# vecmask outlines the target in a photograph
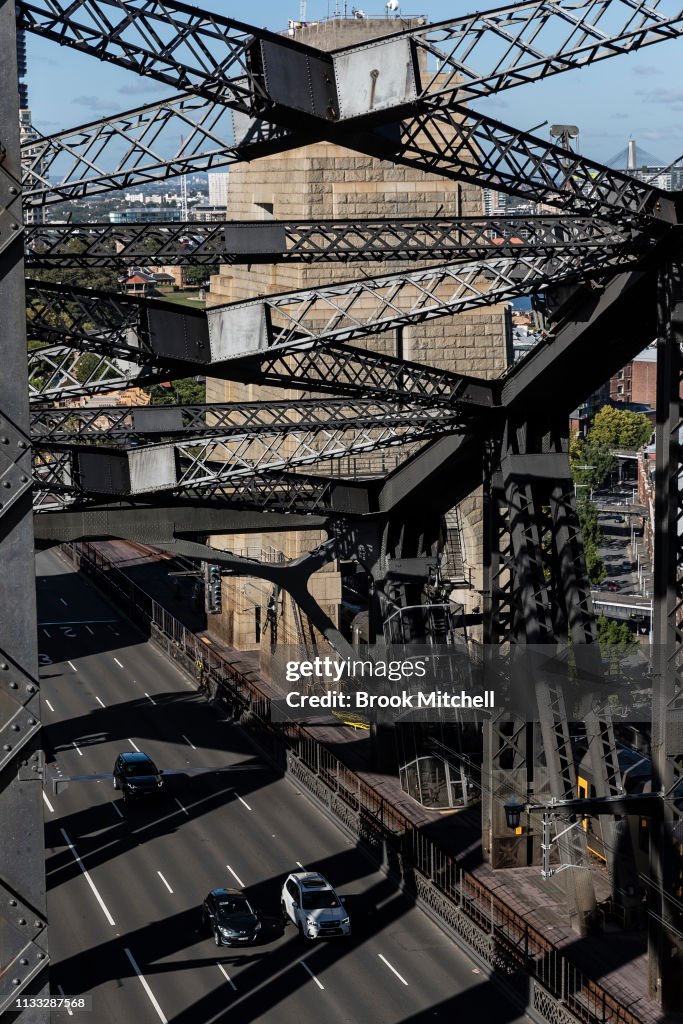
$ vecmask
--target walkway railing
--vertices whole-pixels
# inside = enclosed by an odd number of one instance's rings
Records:
[[[61,545],[76,567],[94,578],[101,589],[125,609],[126,614],[152,635],[151,639],[197,678],[198,686],[227,703],[281,766],[285,768],[366,844],[422,903],[455,931],[463,942],[519,992],[532,1016],[557,1024],[642,1024],[642,1018],[568,960],[561,950],[473,875],[460,868],[456,857],[444,851],[358,775],[318,742],[307,729],[293,722],[271,722],[271,696],[244,672],[186,628],[90,543]]]

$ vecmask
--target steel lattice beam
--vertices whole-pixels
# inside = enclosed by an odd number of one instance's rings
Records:
[[[411,40],[414,60],[421,73],[414,83],[415,98],[441,104],[477,98],[541,79],[678,36],[683,28],[683,12],[677,3],[655,4],[637,0],[592,0],[578,5],[570,1],[529,0],[418,28],[413,27],[381,39],[339,49],[332,54],[338,75],[344,71],[355,88],[348,97],[348,109],[340,96],[340,117],[354,117],[362,103],[375,110],[396,101],[396,84],[391,82],[384,95],[381,80],[376,83],[372,105],[370,68],[383,68],[394,53],[402,53],[400,44]]]
[[[225,106],[202,97],[182,93],[163,100],[53,134],[27,138],[22,145],[22,159],[25,205],[35,206],[78,199],[119,189],[128,188],[184,174],[225,166],[246,159],[246,150],[234,142],[233,112]],[[252,134],[240,140],[252,146],[266,145],[269,152],[292,148],[287,129],[259,121]]]
[[[224,484],[241,477],[259,475],[361,454],[423,441],[440,434],[458,431],[458,422],[442,417],[412,415],[404,416],[395,412],[392,417],[384,416],[368,420],[365,426],[356,421],[339,426],[302,421],[300,428],[239,429],[209,437],[198,434],[185,440],[114,450],[97,447],[34,446],[34,485],[43,494],[53,492],[61,496],[56,502],[63,504],[67,494],[108,493],[133,496],[165,491],[178,494],[188,490],[205,490],[212,494]]]
[[[557,193],[562,192],[562,208],[578,213],[601,213],[620,210],[636,215],[672,217],[664,192],[459,106],[454,100],[452,76],[462,73],[462,68],[450,66],[451,82],[441,90],[438,81],[426,74],[434,90],[420,86],[408,38],[389,40],[385,45],[393,48],[389,64],[400,66],[400,84],[388,73],[388,91],[377,90],[376,68],[367,65],[367,47],[345,51],[336,58],[282,37],[176,3],[158,0],[78,0],[66,8],[51,0],[43,5],[19,3],[19,23],[26,29],[85,52],[268,121],[297,129],[291,139],[293,146],[324,138],[373,155],[518,194],[521,188],[515,179],[524,178],[522,193],[538,202],[558,202]],[[677,35],[680,11],[665,19],[644,4],[621,0],[624,22],[606,37],[593,34],[608,5],[592,0],[578,24],[571,27],[564,61],[543,59],[535,43],[519,34],[515,43],[506,43],[510,74],[496,53],[493,68],[471,75],[480,96],[488,75],[493,91],[523,81],[522,69],[531,52],[537,51],[529,69],[533,79],[571,67],[572,38],[577,45],[577,64],[620,53],[621,32],[627,50]],[[366,67],[370,92],[355,115],[353,130],[337,124],[340,101],[332,79],[348,76],[350,95],[358,95],[358,74],[352,65],[356,58]],[[476,52],[485,27],[474,20],[453,29],[452,52]],[[368,131],[370,112],[381,108],[382,121],[395,120],[393,133]],[[537,30],[544,19],[542,3],[533,2],[519,15]],[[559,22],[576,18],[572,3],[552,5]],[[410,111],[411,117],[399,125],[395,119]],[[406,55],[412,72],[406,76]]]
[[[285,434],[305,430],[326,429],[371,428],[378,425],[397,427],[406,424],[442,425],[444,429],[451,430],[455,424],[462,427],[464,418],[446,406],[402,406],[365,399],[355,400],[325,398],[283,401],[228,403],[194,406],[133,406],[39,409],[31,412],[31,439],[34,446],[51,443],[118,443],[126,446],[153,438],[176,436],[206,438],[235,434],[272,434],[276,431]]]
[[[589,218],[513,216],[385,220],[229,222],[221,223],[181,222],[116,225],[107,223],[82,225],[30,225],[25,228],[26,263],[30,267],[88,268],[136,263],[144,264],[214,265],[218,263],[341,262],[388,260],[446,260],[458,257],[470,261],[491,257],[545,256],[550,259],[556,251],[599,246],[604,253],[612,246],[614,255],[630,253],[647,244],[645,240],[629,238],[609,223]]]
[[[47,968],[49,963],[43,827],[44,756],[42,751],[40,691],[37,642],[37,626],[27,386],[23,250],[21,232],[12,229],[15,205],[21,196],[15,14],[13,0],[0,0],[0,307],[2,313],[0,395],[0,818],[2,822],[0,849],[0,1015],[6,1014],[19,1022],[42,1024],[51,1018],[46,999],[50,995]],[[41,996],[35,1007],[17,1008],[15,998]]]

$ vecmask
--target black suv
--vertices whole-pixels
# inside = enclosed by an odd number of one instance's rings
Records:
[[[113,774],[114,778],[113,784],[115,790],[121,790],[125,800],[157,795],[162,792],[164,783],[160,772],[149,756],[141,752],[126,752],[119,754],[115,762]]]
[[[219,888],[211,891],[204,901],[202,909],[202,927],[212,930],[216,946],[225,945],[229,946],[253,943],[258,939],[262,924],[258,913],[252,906],[246,896],[235,890]]]

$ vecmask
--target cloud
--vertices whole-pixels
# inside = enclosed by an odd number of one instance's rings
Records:
[[[661,69],[653,65],[636,65],[632,70],[635,75],[644,77],[662,74]]]
[[[71,102],[75,104],[97,112],[111,111],[111,103],[104,100],[99,97],[90,95],[81,95],[72,97]]]
[[[141,93],[156,93],[162,90],[167,90],[168,86],[163,83],[149,80],[145,80],[134,83],[131,83],[120,87],[116,90],[118,94],[125,95],[138,95]]]
[[[659,87],[654,89],[646,90],[635,90],[634,95],[641,97],[653,103],[670,106],[678,106],[683,105],[683,89],[675,89]]]

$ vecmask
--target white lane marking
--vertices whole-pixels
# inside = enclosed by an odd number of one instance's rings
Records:
[[[57,988],[62,998],[66,997],[65,996],[65,993],[63,988],[61,985],[57,985]],[[73,1016],[73,1012],[70,1007],[67,1006],[67,1012],[69,1016]]]
[[[45,702],[50,711],[54,713],[54,709],[49,700],[45,699]]]
[[[59,829],[62,835],[66,844],[69,848],[72,854],[97,900],[108,922],[111,926],[115,926],[115,922],[105,904],[83,863],[68,835],[63,829]]]
[[[71,661],[67,661],[67,664],[71,667],[74,672],[78,672],[76,668]]]
[[[114,656],[114,660],[117,665],[121,668],[123,668],[124,667],[120,661],[115,657]]]
[[[87,623],[96,624],[104,624],[112,622],[116,622],[119,620],[96,620],[90,619],[88,620],[41,620],[37,625],[41,627],[46,626],[86,625]]]
[[[394,974],[405,986],[408,986],[408,983],[399,973],[388,961],[382,954],[378,954],[379,957],[383,962]]]
[[[173,890],[163,875],[160,871],[157,871],[157,873],[160,878],[167,889],[171,894],[173,894]]]
[[[90,627],[90,626],[86,624],[85,627],[91,636],[94,636],[94,632]]]
[[[54,813],[54,809],[45,792],[43,790],[43,799],[46,805],[51,813]]]
[[[234,991],[238,991],[237,990],[236,986],[227,973],[221,964],[217,962],[217,966],[228,982],[231,986]]]
[[[64,598],[60,597],[59,599],[60,601],[64,606],[68,606],[68,604],[66,600]]]
[[[232,792],[236,795],[238,800],[245,806],[247,810],[252,811],[252,809],[246,801],[233,790]]]
[[[111,801],[111,804],[120,818],[121,818],[125,817],[117,805],[114,801]]]
[[[191,741],[183,734],[181,734],[183,739],[190,745],[192,749],[197,749]]]
[[[98,702],[102,708],[106,708],[106,706],[99,697],[100,696],[95,695],[95,698]]]
[[[244,888],[244,884],[236,873],[231,867],[230,865],[226,865],[227,869],[233,876],[236,880],[238,884],[241,888]]]
[[[163,1024],[168,1024],[167,1019],[153,993],[149,985],[137,964],[131,952],[127,947],[123,949],[154,1008]]]
[[[306,869],[302,863],[299,861],[294,862],[300,867],[302,871],[306,871]]]
[[[73,745],[77,752],[78,752],[79,756],[83,756],[82,752],[78,746],[77,745],[75,741],[73,741]]]
[[[128,739],[129,744],[131,745],[136,752],[141,752],[139,747],[130,739]]]
[[[299,960],[300,965],[304,968],[319,988],[319,989],[324,990],[324,986],[323,985],[308,966],[303,960]]]
[[[43,631],[44,635],[48,638],[51,638],[51,635],[47,629],[43,629]]]
[[[150,693],[145,692],[145,694],[144,694],[150,701],[153,705],[156,705],[156,701],[148,694]]]
[[[182,811],[188,816],[189,816],[189,812],[188,811],[183,805],[180,800],[179,800],[176,796],[175,801]]]

